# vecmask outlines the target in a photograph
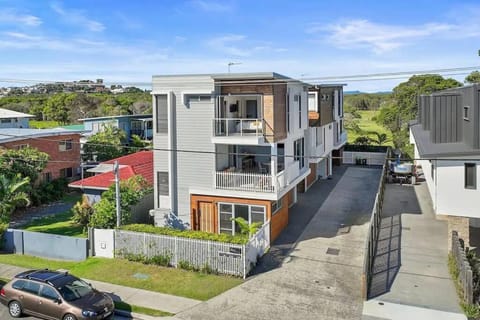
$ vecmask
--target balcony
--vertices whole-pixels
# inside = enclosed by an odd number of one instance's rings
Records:
[[[292,183],[295,179],[299,177],[301,173],[299,169],[298,161],[295,161],[288,166],[288,168],[284,169],[278,173],[270,173],[268,168],[268,172],[263,173],[258,170],[247,171],[234,168],[229,168],[222,171],[217,171],[215,179],[215,188],[218,189],[253,192],[277,193]]]
[[[252,136],[256,137],[263,136],[263,119],[231,118],[218,118],[214,120],[214,136],[218,137],[245,136]]]
[[[347,141],[347,132],[345,131],[343,132],[342,132],[338,138],[338,139],[335,140],[335,147],[340,146],[346,143]]]

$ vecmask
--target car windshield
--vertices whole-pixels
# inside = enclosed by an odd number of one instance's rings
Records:
[[[71,301],[79,299],[93,292],[93,290],[91,286],[85,282],[79,279],[76,279],[72,281],[64,284],[63,283],[62,287],[58,288],[58,290],[62,296],[66,301]]]

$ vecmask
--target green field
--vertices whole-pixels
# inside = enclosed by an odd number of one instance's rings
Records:
[[[369,138],[376,139],[377,137],[373,132],[381,133],[385,133],[387,136],[387,141],[382,145],[389,146],[393,146],[392,135],[391,131],[375,122],[373,119],[378,112],[374,110],[358,110],[357,112],[360,114],[361,118],[355,120],[362,131],[362,133],[358,133],[351,130],[347,129],[348,135],[348,143],[353,144],[356,138],[360,136],[368,136]]]

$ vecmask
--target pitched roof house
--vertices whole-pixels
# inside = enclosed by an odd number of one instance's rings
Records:
[[[140,175],[153,187],[153,151],[142,151],[138,152],[100,163],[101,164],[87,171],[94,173],[96,175],[76,181],[69,184],[69,187],[74,188],[82,189],[91,204],[99,201],[103,192],[107,190],[114,182],[115,178],[113,170],[115,161],[118,161],[119,165],[119,177],[121,181],[126,180],[136,175]]]

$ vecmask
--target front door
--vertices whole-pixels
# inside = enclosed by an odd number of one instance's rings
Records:
[[[213,203],[211,202],[206,202],[200,201],[198,204],[198,230],[212,233],[216,233],[216,229],[215,216],[213,208]]]

